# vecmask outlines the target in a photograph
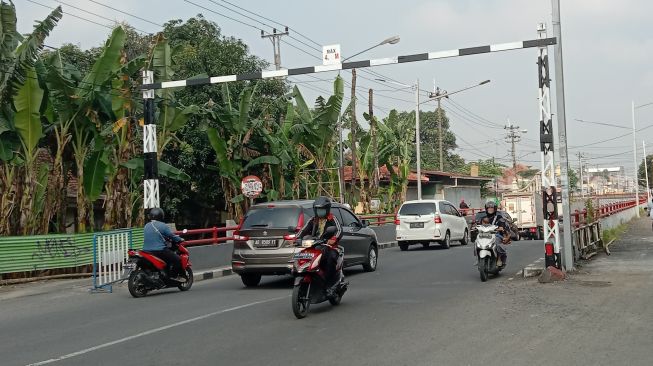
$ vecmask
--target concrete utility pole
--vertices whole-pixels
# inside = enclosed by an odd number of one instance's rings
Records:
[[[643,145],[644,165],[644,170],[646,181],[647,201],[647,205],[649,201],[650,203],[651,201],[651,195],[649,185],[648,171],[648,167],[646,151],[646,145],[645,141],[642,141]]]
[[[352,156],[352,176],[351,187],[352,197],[351,197],[354,202],[357,202],[356,195],[357,169],[357,144],[356,131],[358,127],[356,117],[356,82],[357,74],[356,69],[352,69],[351,96],[350,135],[351,133],[351,144],[350,148]]]
[[[443,96],[448,98],[447,91],[442,91],[438,88],[435,87],[435,81],[434,84],[434,92],[429,94],[429,98],[433,99],[437,98],[437,102],[436,117],[438,128],[439,154],[439,170],[444,172],[443,163],[443,136],[442,117],[443,111],[441,107],[441,100]]]
[[[508,119],[508,125],[503,128],[509,132],[506,136],[506,142],[511,143],[511,152],[513,163],[513,169],[516,173],[517,166],[516,153],[516,143],[520,141],[521,137],[520,133],[519,126],[514,126]]]
[[[633,139],[633,149],[634,165],[635,175],[634,173],[635,179],[635,195],[636,203],[639,198],[639,189],[638,166],[637,162],[636,141],[636,136],[635,113],[635,104],[633,100],[631,103],[632,131]],[[636,212],[638,218],[640,217],[639,208]]]
[[[276,28],[273,29],[273,33],[266,35],[262,29],[261,32],[261,38],[269,38],[272,42],[274,53],[274,62],[277,70],[281,70],[281,54],[280,45],[281,37],[285,35],[289,35],[288,27],[285,27],[285,31],[282,33],[278,33]]]
[[[583,166],[583,158],[585,158],[585,156],[580,152],[578,152],[579,166],[580,183],[581,183],[580,187],[581,193],[581,197],[583,198],[585,197],[584,190],[584,185]]]
[[[378,160],[377,127],[373,112],[373,89],[369,88],[369,96],[368,100],[369,104],[369,108],[370,128],[372,140],[374,158],[373,156],[374,171],[373,182],[374,186],[373,190],[378,190],[379,186],[379,173]]]
[[[567,136],[566,121],[565,98],[562,44],[560,9],[560,0],[552,0],[552,20],[554,36],[558,42],[554,45],[555,59],[556,111],[557,109],[558,134],[559,140],[560,172],[562,196],[563,224],[562,246],[563,250],[561,251],[562,263],[567,270],[572,270],[574,263],[572,243],[569,194],[568,173],[568,159]]]
[[[422,200],[421,172],[421,150],[420,131],[420,127],[419,104],[420,106],[419,97],[420,90],[419,87],[419,79],[417,79],[415,84],[416,96],[415,118],[416,140],[416,160],[417,182],[417,190],[418,200]]]

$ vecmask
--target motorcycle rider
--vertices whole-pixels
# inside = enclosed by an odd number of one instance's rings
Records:
[[[331,200],[327,197],[321,196],[314,200],[313,206],[314,216],[305,226],[299,235],[300,239],[307,235],[309,235],[316,239],[322,239],[327,240],[325,245],[321,248],[323,255],[325,274],[327,285],[327,295],[332,297],[340,278],[340,273],[336,270],[339,253],[338,244],[343,234],[341,226],[339,222],[331,212]],[[328,227],[336,227],[337,233],[330,238],[323,237]]]
[[[510,244],[510,228],[505,218],[499,213],[497,211],[496,203],[492,201],[489,201],[485,204],[486,218],[490,224],[498,226],[497,232],[498,231],[496,247],[498,257],[497,266],[505,266],[507,262],[507,252],[503,245],[504,244]]]
[[[181,259],[174,250],[170,247],[185,240],[174,234],[170,228],[163,222],[165,215],[164,211],[160,208],[152,208],[148,215],[151,221],[144,226],[144,242],[143,251],[147,252],[166,262],[170,279],[181,282],[186,281],[186,278],[180,276],[181,265]],[[172,245],[167,244],[170,242]],[[185,273],[181,275],[185,276]]]

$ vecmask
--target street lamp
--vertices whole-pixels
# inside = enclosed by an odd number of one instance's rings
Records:
[[[340,202],[345,204],[344,189],[345,191],[344,164],[344,160],[343,137],[342,118],[340,118],[340,122],[338,123],[339,145],[339,159],[340,183]],[[352,58],[368,51],[377,47],[387,44],[396,44],[400,41],[400,37],[396,35],[388,38],[377,44],[344,59],[340,62],[343,63]],[[355,182],[355,177],[352,176],[352,182]],[[355,141],[352,143],[356,143]]]
[[[342,60],[343,64],[346,61],[375,48],[386,44],[395,44],[399,43],[401,37],[397,36],[393,36],[388,38],[387,38],[381,42],[366,49],[346,58]]]
[[[636,144],[636,137],[635,114],[635,110],[651,105],[653,105],[653,102],[646,103],[635,107],[635,102],[631,101],[632,132],[633,136],[633,150],[634,158],[635,180],[636,202],[638,202],[639,198],[639,184],[637,180],[638,178],[638,169],[637,158],[636,149],[637,151]],[[647,198],[650,202],[650,191],[647,183]],[[637,217],[640,217],[639,210],[635,210],[637,211]],[[648,177],[648,172],[645,172],[647,177]],[[644,156],[644,160],[646,161],[646,156]]]

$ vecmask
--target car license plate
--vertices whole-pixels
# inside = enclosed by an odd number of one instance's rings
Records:
[[[419,222],[415,223],[410,223],[410,228],[424,228],[424,223],[422,222]]]
[[[277,240],[275,239],[259,239],[254,241],[254,246],[258,248],[270,248],[277,247]]]

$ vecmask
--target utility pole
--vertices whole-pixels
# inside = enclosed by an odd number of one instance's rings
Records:
[[[419,104],[420,106],[419,97],[420,90],[419,87],[419,79],[417,79],[415,87],[416,91],[415,123],[416,135],[416,159],[417,181],[417,190],[418,200],[422,199],[421,174],[421,150],[420,131],[420,127]]]
[[[580,152],[578,152],[579,166],[580,183],[581,183],[580,189],[581,191],[581,197],[583,198],[585,197],[584,190],[584,185],[583,166],[583,158],[585,158],[585,156]]]
[[[552,21],[554,36],[558,42],[554,45],[555,59],[556,108],[557,110],[558,134],[559,139],[558,143],[560,160],[563,220],[562,251],[562,263],[567,270],[572,270],[574,263],[572,243],[571,227],[568,176],[568,161],[567,138],[566,120],[565,99],[564,80],[561,25],[560,8],[560,0],[552,0]]]
[[[646,145],[645,141],[642,141],[643,145],[644,165],[644,170],[646,181],[647,201],[647,205],[649,201],[650,203],[651,201],[651,195],[649,185],[648,171],[648,167],[646,151]]]
[[[508,119],[508,124],[504,128],[509,132],[506,136],[506,142],[511,144],[511,152],[513,163],[513,169],[516,176],[517,172],[516,147],[516,143],[520,141],[521,137],[520,133],[519,126],[514,126]]]
[[[357,171],[357,145],[356,132],[358,128],[356,118],[356,83],[357,73],[355,68],[351,70],[352,74],[351,91],[351,117],[350,115],[351,123],[350,127],[351,141],[351,146],[350,148],[352,156],[352,180],[351,184],[352,200],[353,202],[357,202],[356,193]]]
[[[373,148],[373,152],[374,156],[373,161],[374,166],[373,179],[373,193],[375,193],[379,186],[379,176],[378,157],[377,132],[377,127],[376,122],[374,118],[373,111],[373,89],[370,88],[369,91],[369,99],[368,97],[369,107],[370,129],[371,133]]]
[[[266,35],[262,29],[261,32],[261,38],[267,38],[271,40],[273,46],[274,54],[274,62],[277,70],[281,70],[281,54],[280,45],[281,37],[285,35],[289,35],[288,27],[285,27],[285,31],[281,33],[277,33],[277,29],[275,28],[273,29],[273,33]]]
[[[437,99],[438,105],[436,111],[436,118],[438,126],[439,155],[439,170],[444,172],[443,163],[443,136],[442,117],[443,111],[441,107],[441,100],[443,96],[448,98],[448,94],[447,91],[442,91],[438,88],[435,87],[435,81],[434,83],[434,92],[429,94],[429,98]]]
[[[631,110],[632,125],[633,145],[633,151],[635,175],[635,198],[638,206],[639,194],[639,189],[638,166],[637,162],[636,141],[636,136],[635,113],[635,104],[632,100],[631,105],[632,109]],[[638,219],[640,216],[639,209],[637,209],[636,212]]]

